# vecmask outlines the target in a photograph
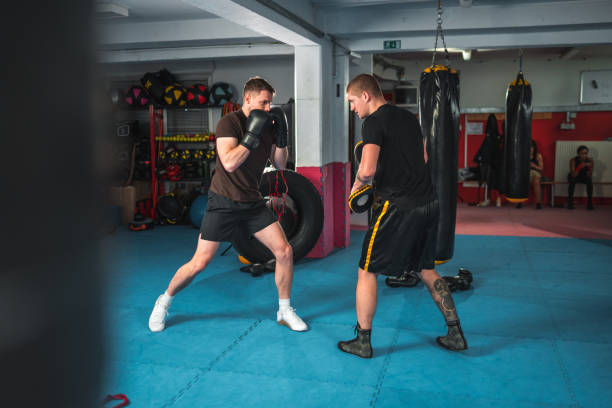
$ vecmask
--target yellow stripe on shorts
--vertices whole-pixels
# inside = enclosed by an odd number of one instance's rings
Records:
[[[380,214],[374,227],[368,248],[365,265],[364,266],[364,271],[368,272],[368,268],[370,260],[373,245],[377,231],[379,227],[380,222],[382,218],[386,212],[389,204],[389,200],[385,201],[384,206]]]

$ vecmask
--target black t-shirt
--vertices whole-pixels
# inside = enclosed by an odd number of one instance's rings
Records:
[[[576,178],[584,178],[588,177],[588,164],[591,162],[588,158],[584,163],[585,163],[576,176]],[[574,160],[574,164],[575,168],[577,168],[579,164],[583,163],[581,159],[580,156],[575,156]]]
[[[271,126],[268,126],[264,131],[258,147],[252,150],[244,162],[234,172],[230,173],[225,170],[217,154],[215,172],[211,182],[210,190],[217,194],[237,202],[254,202],[262,199],[259,189],[260,180],[271,151],[272,146],[275,141]],[[216,128],[216,139],[224,137],[234,137],[240,142],[245,134],[247,118],[241,109],[222,117]]]
[[[366,118],[362,126],[362,132],[364,145],[370,143],[380,146],[380,151],[374,181],[376,191],[379,196],[394,203],[402,209],[407,210],[423,205],[435,199],[435,195],[432,185],[429,167],[425,164],[423,139],[419,122],[411,112],[386,103]]]

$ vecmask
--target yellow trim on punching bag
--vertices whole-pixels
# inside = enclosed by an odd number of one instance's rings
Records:
[[[445,260],[435,260],[435,265],[438,265],[446,263],[451,259],[447,259]]]
[[[523,85],[528,86],[531,84],[529,82],[523,79],[519,81],[519,85]],[[511,82],[509,86],[516,86],[517,81],[515,80]]]
[[[252,263],[241,255],[239,253],[238,257],[239,261],[243,264],[244,264],[248,265]]]
[[[442,65],[436,65],[428,67],[424,70],[425,73],[429,73],[433,71],[432,70],[436,72],[439,71],[450,71],[451,74],[455,74],[456,72],[457,71],[453,69]]]
[[[512,203],[520,203],[524,202],[528,200],[528,198],[512,198],[506,197],[506,200]]]

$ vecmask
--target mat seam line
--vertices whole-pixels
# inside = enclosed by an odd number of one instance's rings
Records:
[[[198,368],[198,372],[183,388],[179,390],[175,396],[162,406],[162,408],[170,407],[175,404],[178,399],[191,389],[193,385],[199,381],[201,377],[211,371],[216,364],[229,352],[248,336],[262,321],[261,319],[257,319],[254,323],[249,326],[246,330],[227,347],[212,361],[208,365],[205,369]]]
[[[394,351],[396,345],[398,341],[400,330],[396,329],[393,339],[386,356],[382,367],[378,377],[374,392],[371,398],[369,406],[373,408],[376,406],[376,403],[380,394],[383,382],[387,372],[391,357]]]

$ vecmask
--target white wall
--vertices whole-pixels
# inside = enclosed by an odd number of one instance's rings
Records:
[[[252,76],[261,76],[270,82],[276,91],[275,102],[284,103],[294,95],[294,68],[293,56],[224,59],[215,61],[192,61],[144,63],[136,64],[108,64],[98,67],[105,76],[112,79],[131,80],[137,85],[141,76],[146,72],[155,72],[163,68],[167,69],[181,80],[208,79],[211,86],[215,82],[227,82],[235,88],[237,102],[242,103],[242,88],[247,79]]]
[[[612,69],[612,58],[598,58],[562,60],[543,57],[523,57],[523,70],[526,80],[531,83],[533,91],[533,106],[556,106],[579,105],[580,79],[580,72],[587,70],[599,70]],[[451,66],[459,71],[460,79],[460,105],[462,109],[482,107],[503,107],[505,103],[505,96],[508,84],[515,79],[519,69],[519,63],[517,58],[490,58],[483,60],[476,57],[467,62],[455,59],[451,59]],[[385,56],[387,60],[395,64],[404,66],[406,70],[404,79],[418,83],[422,70],[431,64],[431,60],[414,60],[408,61],[394,60]],[[383,72],[380,65],[374,64],[374,73],[385,78],[394,79],[396,71],[389,69]]]
[[[269,81],[276,91],[274,103],[286,103],[289,99],[294,97],[294,68],[293,55],[270,58],[251,58],[226,60],[222,60],[215,62],[215,68],[212,75],[211,84],[215,82],[226,82],[232,85],[237,92],[236,99],[240,104],[242,101],[242,88],[245,82],[252,76],[259,76]]]

